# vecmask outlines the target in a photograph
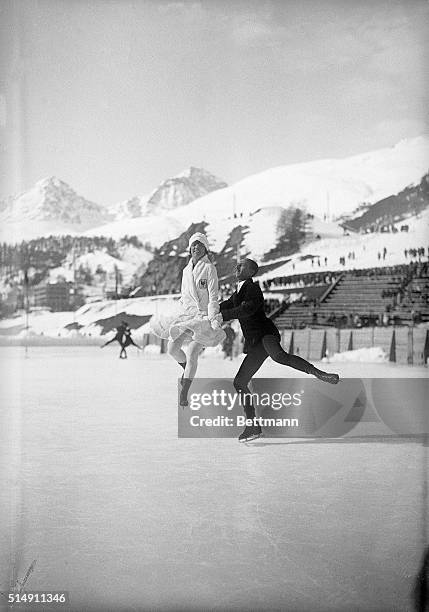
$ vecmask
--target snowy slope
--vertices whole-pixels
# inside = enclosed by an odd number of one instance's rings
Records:
[[[130,246],[126,246],[121,248],[121,259],[116,258],[101,250],[90,252],[76,257],[74,262],[70,254],[61,267],[54,268],[49,271],[49,282],[56,282],[60,276],[67,281],[72,282],[74,278],[75,271],[81,267],[89,270],[94,277],[98,269],[106,273],[108,277],[114,275],[116,269],[121,273],[122,279],[125,284],[129,282],[137,269],[143,270],[152,257],[151,253],[144,249],[140,249]]]
[[[206,231],[212,251],[219,252],[223,247],[230,232],[239,224],[247,227],[243,248],[244,252],[250,252],[254,258],[259,259],[266,253],[275,246],[277,239],[277,225],[281,214],[284,208],[272,206],[262,208],[252,214],[247,214],[235,219],[230,217],[226,218],[213,218],[206,227]],[[307,232],[323,237],[338,237],[343,235],[343,230],[337,223],[324,221],[315,217],[307,221]]]
[[[148,216],[123,220],[106,224],[92,229],[85,232],[84,235],[89,236],[106,236],[111,237],[117,240],[126,235],[131,236],[137,236],[143,243],[148,242],[154,247],[160,246],[165,242],[175,238],[179,235],[186,229],[187,225],[180,219],[180,215],[176,218],[169,216],[148,215]]]
[[[411,258],[405,258],[405,249],[424,247],[426,249],[428,245],[429,225],[429,209],[416,217],[410,217],[407,221],[410,232],[358,234],[352,234],[348,236],[328,237],[313,241],[305,245],[300,252],[294,255],[289,262],[278,268],[261,276],[260,281],[275,277],[316,272],[354,269],[361,269],[382,266],[390,266],[409,263]],[[378,252],[382,253],[384,246],[387,250],[386,260],[378,259]],[[339,261],[340,257],[346,257],[346,266],[341,265]],[[311,266],[311,258],[300,260],[307,255],[312,255],[315,260]],[[350,252],[355,252],[355,260],[349,260],[348,256]],[[317,264],[317,257],[321,262],[321,268]],[[328,259],[325,267],[324,257]]]
[[[242,180],[232,186],[209,194],[176,211],[171,211],[171,216],[176,216],[182,219],[195,221],[203,219],[210,221],[215,217],[227,218],[233,216],[234,212],[241,213],[245,216],[263,207],[287,207],[291,205],[299,206],[322,218],[326,215],[329,220],[352,211],[363,202],[373,203],[391,194],[395,194],[408,185],[419,182],[429,166],[429,138],[421,137],[402,141],[393,147],[344,159],[330,159],[273,168]]]

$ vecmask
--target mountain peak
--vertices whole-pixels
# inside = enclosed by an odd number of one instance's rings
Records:
[[[191,166],[179,174],[162,182],[150,195],[146,204],[146,212],[151,214],[160,210],[169,210],[184,206],[201,197],[213,191],[227,187],[227,183],[221,180],[204,169]]]
[[[67,185],[67,184],[56,177],[54,176],[49,176],[51,177],[46,177],[41,179],[34,184],[39,187],[46,187],[50,186],[59,187],[63,185]]]
[[[104,223],[109,217],[105,208],[78,195],[68,184],[54,176],[50,176],[37,181],[31,189],[8,200],[0,215],[1,225],[16,228],[27,227],[26,234],[31,237],[43,235],[47,232],[63,233],[79,231],[84,231],[90,228]]]
[[[213,177],[213,175],[205,169],[194,166],[190,166],[174,177],[175,178],[190,178],[195,179],[199,177]],[[221,183],[220,179],[216,179]]]

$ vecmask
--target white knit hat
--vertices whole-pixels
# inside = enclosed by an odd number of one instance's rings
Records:
[[[198,232],[193,234],[189,240],[188,246],[188,250],[194,242],[198,241],[202,243],[205,247],[208,252],[209,250],[209,245],[208,240],[205,234]]]

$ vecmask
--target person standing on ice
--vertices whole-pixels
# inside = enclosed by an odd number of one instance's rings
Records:
[[[218,285],[218,280],[216,268],[209,258],[209,247],[207,238],[204,233],[197,232],[191,236],[188,246],[191,257],[182,274],[181,293],[178,308],[174,313],[167,315],[154,315],[150,322],[151,331],[157,336],[168,340],[168,354],[177,361],[184,371],[181,382],[179,405],[188,406],[188,392],[197,369],[199,355],[204,347],[215,346],[224,340],[225,334],[216,318],[219,312]],[[183,344],[189,340],[187,355],[183,349]]]
[[[302,358],[284,351],[280,343],[280,333],[272,320],[267,317],[264,311],[264,302],[263,295],[258,283],[253,282],[253,277],[258,271],[258,264],[250,259],[245,259],[242,263],[238,263],[236,269],[236,276],[238,283],[237,289],[230,298],[220,304],[220,314],[214,318],[219,322],[235,319],[239,320],[245,341],[243,352],[247,354],[240,367],[234,381],[234,387],[238,393],[251,394],[248,384],[267,358],[271,357],[276,362],[310,374],[325,382],[337,384],[339,380],[338,374],[324,372]],[[238,441],[243,442],[255,439],[262,435],[262,431],[259,425],[246,426]],[[249,398],[244,396],[244,411],[247,418],[253,420],[255,416],[255,410]]]

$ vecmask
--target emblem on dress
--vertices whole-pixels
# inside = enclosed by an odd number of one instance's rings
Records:
[[[199,282],[199,288],[203,289],[207,288],[207,279],[200,279]]]

